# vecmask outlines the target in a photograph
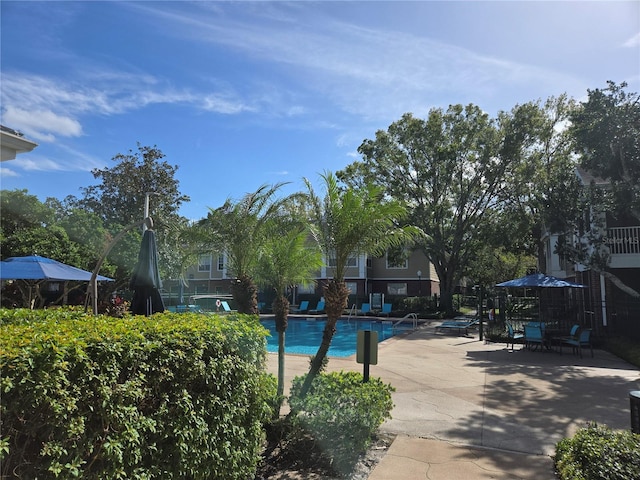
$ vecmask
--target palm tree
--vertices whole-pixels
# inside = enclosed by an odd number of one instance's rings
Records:
[[[284,393],[285,345],[285,338],[289,309],[289,303],[286,293],[288,286],[298,284],[307,285],[313,282],[314,274],[322,265],[322,257],[317,245],[308,245],[308,230],[301,225],[293,225],[289,223],[273,222],[267,239],[262,249],[258,264],[257,277],[259,283],[271,286],[276,294],[272,305],[275,316],[276,331],[278,332],[278,377],[277,394],[279,403],[276,413],[278,416]]]
[[[387,248],[408,244],[420,231],[414,227],[400,227],[399,223],[406,214],[405,206],[397,201],[385,198],[381,188],[368,184],[356,190],[352,187],[341,187],[335,175],[327,171],[322,177],[326,191],[325,196],[322,200],[316,195],[309,181],[305,179],[311,206],[311,229],[326,259],[332,259],[332,277],[323,288],[327,318],[322,341],[311,363],[310,369],[300,392],[302,396],[306,395],[311,383],[320,370],[329,348],[336,329],[336,324],[347,305],[349,292],[344,280],[349,258],[361,254],[382,255]]]
[[[257,297],[257,288],[252,276],[257,264],[259,253],[266,238],[266,226],[269,220],[277,216],[280,208],[288,199],[274,200],[274,196],[285,183],[279,183],[272,186],[263,185],[254,192],[245,195],[241,200],[236,203],[228,199],[223,206],[216,209],[211,209],[207,217],[200,222],[200,226],[204,229],[210,246],[220,252],[226,252],[229,272],[234,276],[231,286],[231,291],[239,313],[258,314]]]

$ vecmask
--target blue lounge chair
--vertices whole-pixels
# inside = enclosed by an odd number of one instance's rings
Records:
[[[472,319],[464,320],[460,319],[448,320],[443,321],[440,325],[436,326],[436,330],[457,330],[459,335],[464,329],[465,335],[468,334],[469,329],[476,327],[479,323],[479,318],[474,318]]]
[[[524,333],[514,331],[513,327],[511,324],[507,323],[507,332],[508,334],[507,349],[510,342],[512,346],[511,350],[513,351],[514,349],[514,344],[517,340],[519,344],[523,339],[524,337]]]
[[[299,307],[290,309],[290,312],[295,313],[305,313],[308,311],[309,307],[309,301],[301,301]]]
[[[232,310],[229,305],[227,301],[223,301],[222,300],[221,305],[223,309],[223,312],[227,313],[236,312],[236,310]]]
[[[371,310],[370,303],[363,303],[358,311],[358,315],[366,315],[371,312]]]
[[[562,350],[562,345],[568,345],[572,347],[574,354],[578,352],[581,359],[582,357],[582,347],[587,345],[590,349],[592,358],[594,356],[592,344],[591,339],[591,329],[584,329],[579,331],[579,335],[575,338],[569,339],[564,340],[561,345],[561,352]]]
[[[325,301],[321,300],[322,301],[319,301],[315,309],[309,310],[308,313],[311,314],[315,314],[324,313],[325,305]]]
[[[392,304],[390,303],[384,303],[381,311],[379,315],[384,316],[389,316],[392,310]]]

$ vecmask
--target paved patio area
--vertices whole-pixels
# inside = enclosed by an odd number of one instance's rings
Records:
[[[369,368],[371,376],[379,377],[395,387],[393,417],[382,425],[381,430],[398,435],[388,452],[371,474],[370,480],[453,479],[554,479],[551,456],[558,440],[571,435],[588,421],[594,421],[618,429],[630,429],[629,392],[640,389],[640,370],[601,350],[595,350],[593,359],[588,352],[582,359],[565,350],[563,355],[553,352],[506,349],[506,345],[480,342],[477,335],[459,336],[452,332],[436,333],[435,322],[409,334],[387,340],[379,345],[378,364]],[[286,355],[286,386],[293,377],[308,372],[308,356]],[[354,357],[330,358],[328,370],[363,370]],[[277,370],[277,354],[269,354],[268,367],[274,374]]]

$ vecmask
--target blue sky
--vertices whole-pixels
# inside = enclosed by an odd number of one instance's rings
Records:
[[[432,107],[474,103],[493,115],[519,103],[565,94],[583,100],[588,89],[605,87],[608,80],[629,82],[629,91],[640,91],[640,2],[434,2],[191,2],[183,1],[95,2],[18,2],[1,0],[1,98],[2,124],[20,131],[40,145],[33,151],[0,164],[2,189],[25,189],[41,198],[81,195],[80,187],[96,184],[90,169],[113,166],[112,157],[141,145],[157,145],[178,168],[179,189],[192,198],[180,213],[194,219],[206,216],[207,207],[219,207],[227,197],[236,199],[265,183],[292,182],[284,191],[303,190],[303,176],[317,183],[319,173],[341,169],[358,158],[357,147],[409,111],[424,118]]]

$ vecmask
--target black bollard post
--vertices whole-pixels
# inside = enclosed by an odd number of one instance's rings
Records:
[[[368,331],[364,331],[364,353],[363,382],[365,383],[369,381],[369,369],[371,358],[371,331],[366,330]]]
[[[632,433],[640,434],[640,391],[632,391],[629,393],[630,403],[631,429]]]

